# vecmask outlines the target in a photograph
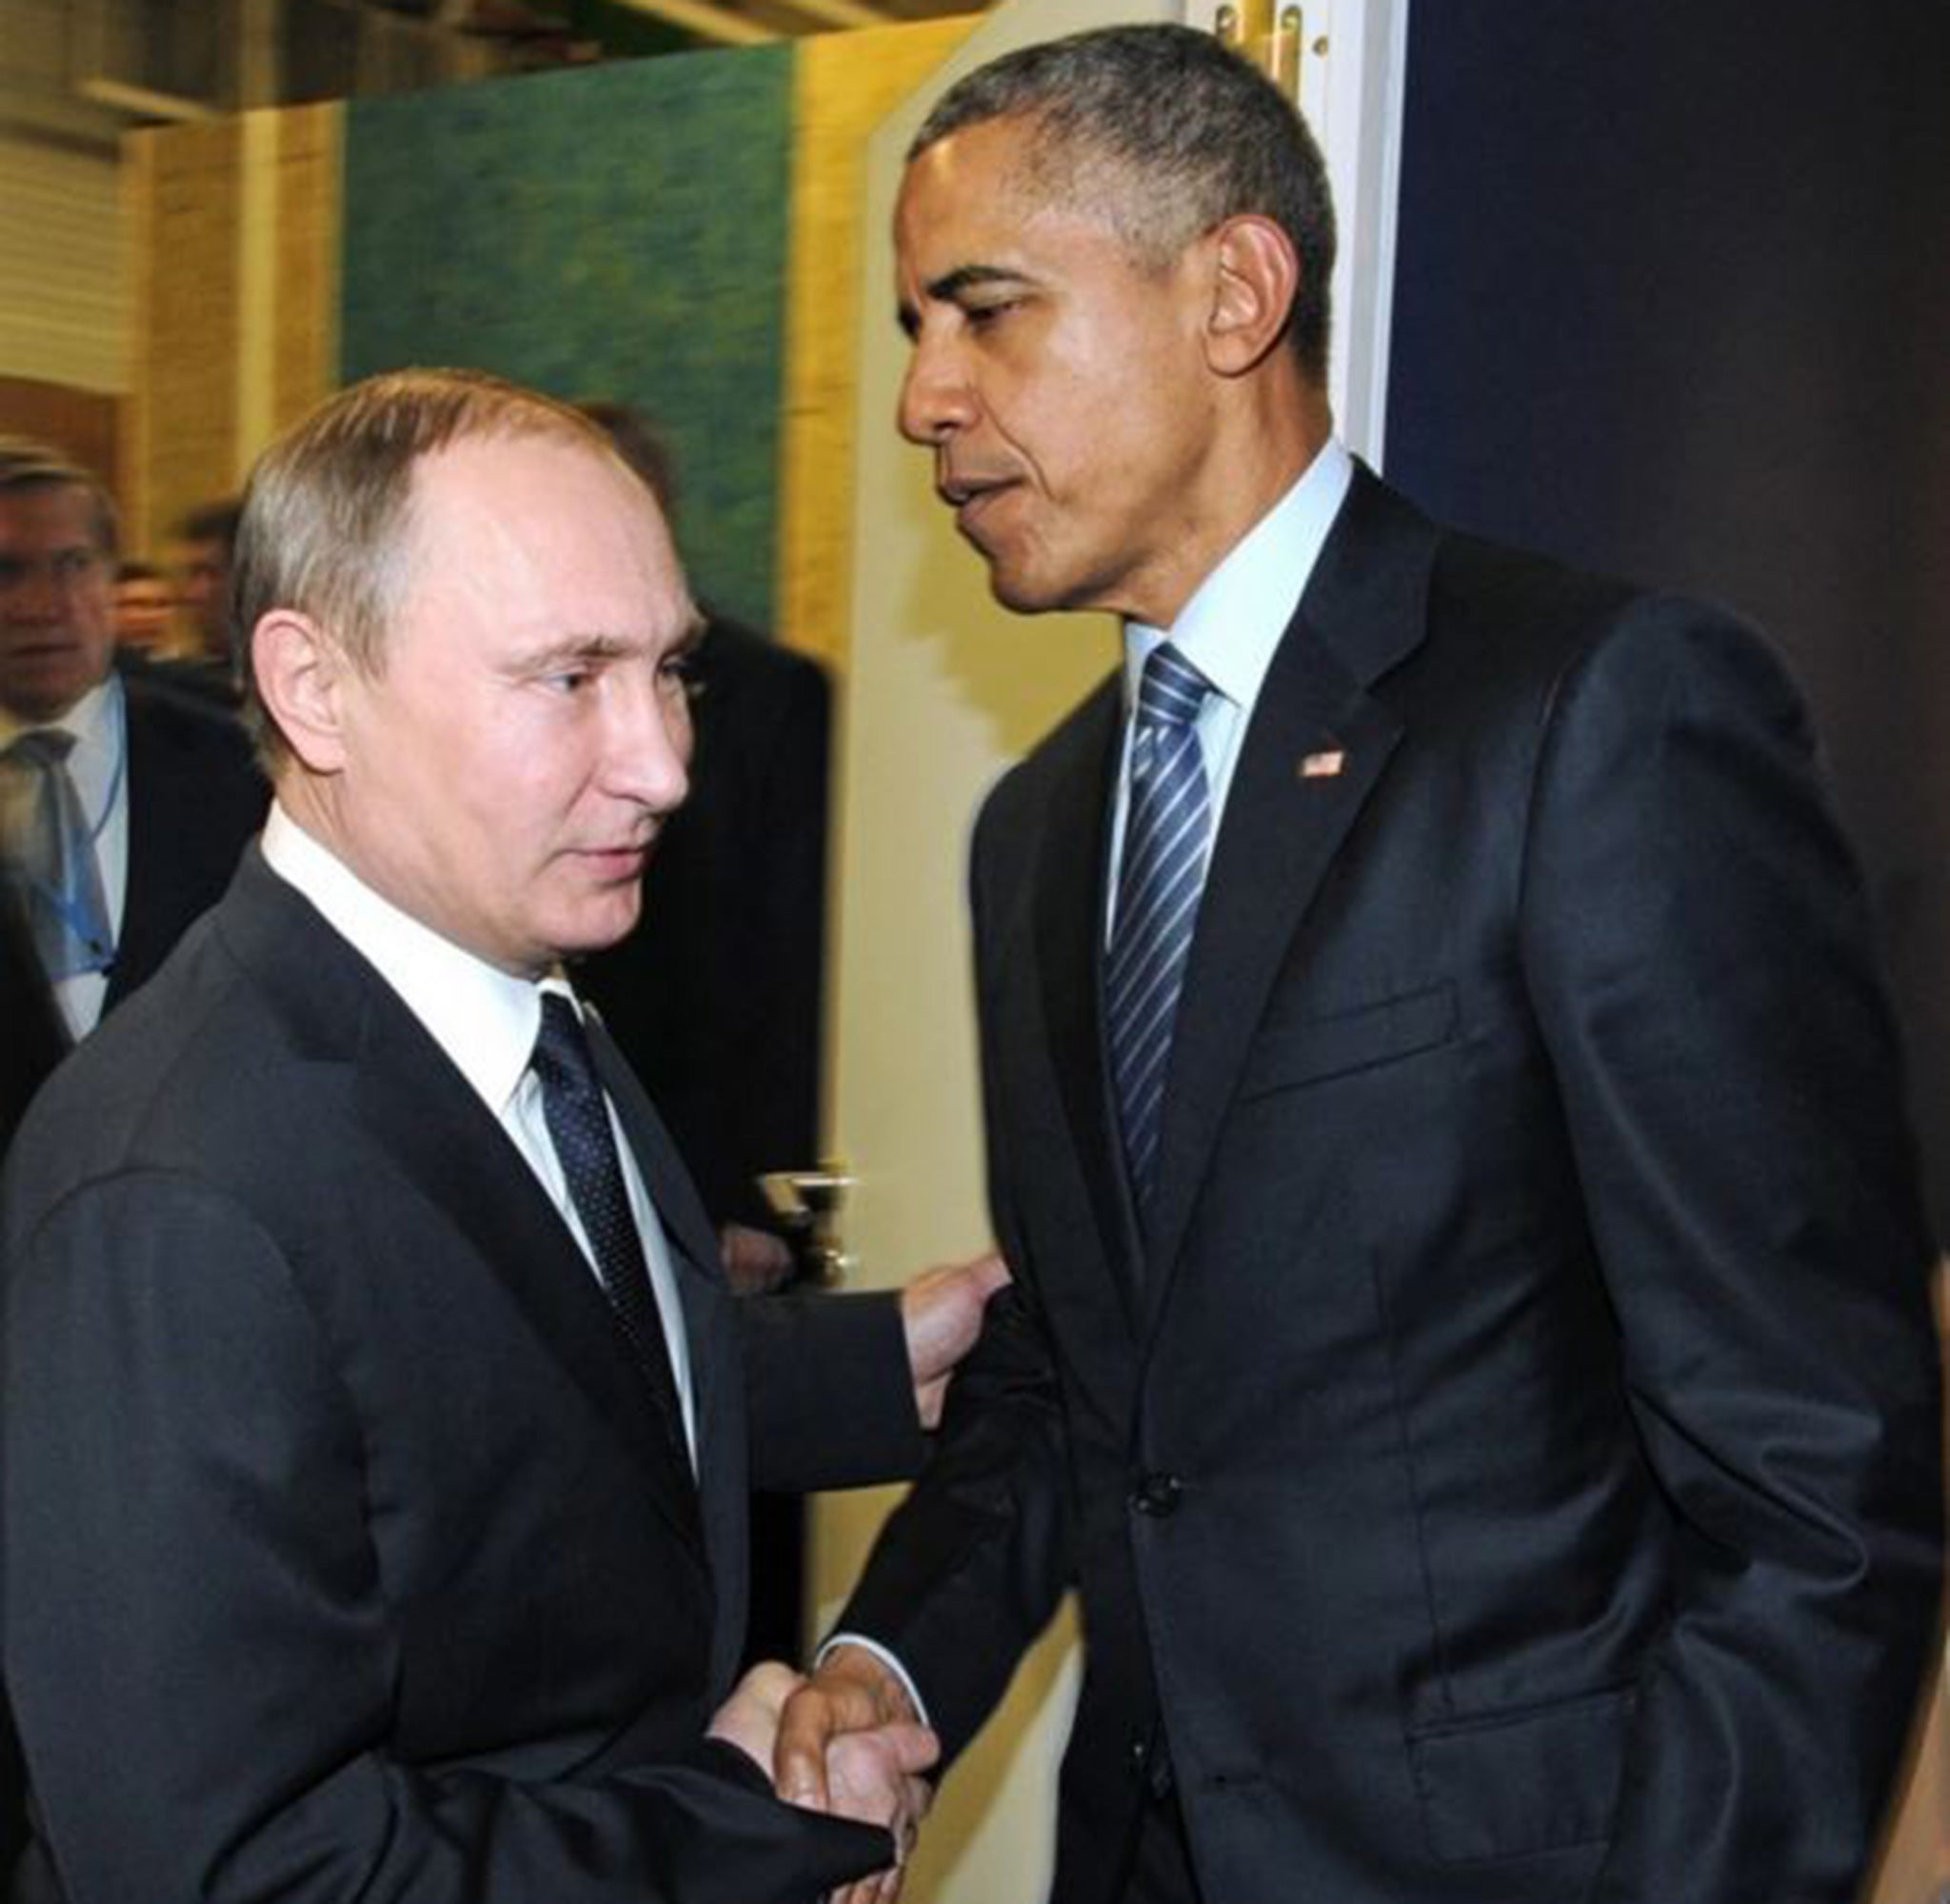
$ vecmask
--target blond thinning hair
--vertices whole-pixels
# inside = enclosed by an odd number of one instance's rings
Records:
[[[281,608],[301,613],[317,625],[369,677],[384,672],[386,631],[410,571],[414,468],[422,460],[466,440],[543,436],[573,443],[624,468],[607,434],[572,407],[484,371],[413,367],[368,378],[329,398],[264,453],[248,483],[234,547],[229,621],[246,688],[246,712],[268,764],[276,764],[287,749],[258,691],[248,651],[253,631],[265,616]]]

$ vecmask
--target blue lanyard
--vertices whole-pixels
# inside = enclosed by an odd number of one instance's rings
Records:
[[[115,949],[112,939],[98,940],[91,934],[87,914],[67,892],[55,888],[35,875],[28,874],[24,883],[57,915],[75,939],[86,945],[91,958],[99,962],[89,969],[100,974],[112,966]],[[97,881],[101,880],[99,854],[95,850],[114,808],[126,771],[128,747],[125,713],[117,708],[117,745],[109,782],[100,812],[89,829],[88,843],[90,853],[95,855]],[[108,915],[108,898],[105,882],[103,885],[104,916],[100,922],[106,932],[113,932]]]

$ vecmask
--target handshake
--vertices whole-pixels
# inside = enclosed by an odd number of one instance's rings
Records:
[[[738,1747],[773,1778],[778,1795],[788,1803],[883,1827],[894,1836],[895,1864],[833,1894],[827,1904],[893,1904],[899,1894],[902,1873],[933,1794],[924,1775],[937,1761],[941,1748],[933,1733],[919,1720],[905,1686],[889,1668],[866,1648],[845,1644],[834,1647],[809,1678],[779,1661],[752,1667],[713,1717],[707,1735]]]
[[[832,1647],[810,1678],[777,1661],[757,1665],[742,1679],[707,1727],[707,1735],[738,1747],[773,1779],[778,1795],[788,1803],[885,1828],[894,1836],[895,1864],[834,1894],[829,1904],[894,1904],[905,1862],[933,1793],[923,1776],[940,1758],[939,1741],[921,1721],[902,1679],[867,1648],[845,1643]],[[1002,1259],[992,1255],[918,1276],[902,1293],[901,1309],[918,1417],[925,1427],[938,1425],[949,1377],[979,1336],[986,1299],[1008,1279]]]

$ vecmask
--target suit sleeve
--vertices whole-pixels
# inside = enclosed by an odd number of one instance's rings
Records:
[[[1067,1476],[1057,1376],[1034,1291],[1036,1268],[1024,1241],[1005,1174],[998,1168],[996,1080],[989,1040],[997,1021],[988,993],[986,872],[1010,861],[995,849],[992,803],[978,828],[971,881],[988,1144],[990,1210],[998,1244],[1015,1279],[987,1304],[981,1339],[949,1385],[944,1419],[921,1480],[886,1523],[837,1630],[870,1637],[899,1657],[920,1692],[949,1759],[966,1745],[1002,1697],[1024,1653],[1050,1619],[1072,1574]]]
[[[1841,1904],[1856,1894],[1903,1741],[1936,1619],[1941,1531],[1939,1377],[1925,1301],[1930,1250],[1915,1197],[1897,1050],[1854,866],[1824,804],[1800,704],[1769,652],[1739,627],[1682,606],[1638,607],[1560,683],[1534,786],[1521,910],[1523,968],[1562,1097],[1643,1447],[1675,1516],[1678,1589],[1668,1629],[1643,1671],[1614,1837],[1593,1904],[1722,1904],[1733,1897]]]
[[[739,1305],[747,1379],[752,1485],[786,1492],[846,1488],[909,1478],[919,1470],[927,1446],[919,1417],[897,1295],[815,1295],[746,1298]]]
[[[72,1904],[155,1897],[303,1904],[798,1904],[888,1861],[885,1834],[786,1807],[735,1749],[709,1741],[577,1776],[603,1740],[542,1764],[519,1751],[464,1766],[404,1762],[388,1749],[397,1703],[429,1691],[406,1683],[397,1634],[412,1610],[393,1604],[368,1529],[389,1503],[368,1497],[368,1432],[343,1385],[338,1356],[273,1243],[236,1204],[190,1181],[150,1174],[111,1179],[71,1195],[9,1253],[0,1542],[5,1668],[50,1849]]]

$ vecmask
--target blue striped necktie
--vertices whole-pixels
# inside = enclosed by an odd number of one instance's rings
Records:
[[[1106,981],[1106,1000],[1112,1071],[1132,1189],[1142,1210],[1151,1190],[1173,1030],[1203,886],[1211,829],[1208,786],[1195,722],[1211,686],[1168,643],[1148,657],[1142,680],[1131,752],[1130,789]]]
[[[113,962],[114,944],[92,834],[66,763],[76,738],[62,728],[42,728],[22,734],[6,749],[5,761],[25,778],[25,811],[14,851],[36,949],[46,977],[51,982],[108,969]]]

